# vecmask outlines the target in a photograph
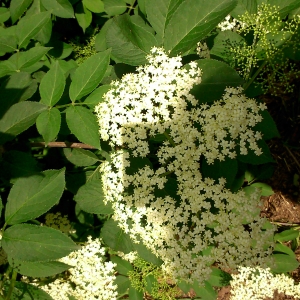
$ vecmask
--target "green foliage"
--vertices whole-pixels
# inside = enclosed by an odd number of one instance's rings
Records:
[[[191,90],[199,104],[211,105],[222,98],[225,88],[243,86],[251,94],[254,83],[261,86],[262,92],[280,93],[284,85],[289,93],[293,87],[293,79],[300,75],[296,65],[300,58],[299,43],[299,0],[273,0],[264,5],[262,1],[228,0],[217,1],[201,0],[137,0],[6,0],[0,2],[0,178],[1,274],[0,297],[7,299],[53,299],[43,288],[24,281],[20,275],[35,278],[38,283],[46,284],[58,278],[68,279],[68,270],[71,266],[58,260],[81,248],[77,244],[85,244],[88,235],[102,238],[108,260],[115,264],[117,292],[119,298],[142,299],[145,293],[156,299],[174,299],[178,294],[177,284],[184,292],[192,288],[200,299],[216,299],[215,287],[226,286],[230,281],[230,275],[214,267],[204,287],[195,282],[189,284],[183,280],[176,282],[167,277],[161,267],[164,261],[151,252],[141,241],[134,241],[114,219],[115,206],[105,198],[105,188],[99,175],[104,163],[110,162],[116,150],[128,150],[126,145],[120,145],[115,149],[106,141],[100,139],[99,128],[94,111],[95,106],[104,101],[105,94],[111,89],[113,81],[119,81],[125,74],[135,72],[135,67],[147,63],[146,57],[154,46],[165,48],[171,56],[182,55],[184,63],[195,61],[202,72],[202,81]],[[248,183],[245,193],[250,196],[257,186],[265,197],[274,191],[262,181],[272,176],[274,161],[265,141],[279,136],[276,125],[267,110],[261,112],[263,119],[252,129],[263,134],[258,144],[264,154],[258,156],[251,150],[246,154],[208,164],[204,158],[199,161],[202,176],[217,181],[222,177],[226,180],[225,187],[236,192]],[[285,230],[275,235],[274,260],[273,272],[287,273],[298,267],[294,252],[282,243],[289,241],[298,242],[299,234],[298,230]],[[154,157],[160,146],[170,138],[167,132],[151,137],[150,154],[146,157],[131,157],[125,173],[132,176],[145,167],[155,171],[160,163]],[[175,174],[166,172],[167,182],[163,189],[156,188],[154,197],[172,196],[179,204],[178,183]],[[237,31],[221,31],[215,27],[229,14],[250,25]],[[200,59],[194,54],[199,40],[207,41],[212,59]],[[132,262],[118,256],[120,251],[126,254],[136,251],[138,258]],[[259,28],[255,21],[259,13],[265,29]],[[131,186],[125,191],[130,194],[135,187]],[[187,235],[193,224],[187,224]]]
[[[10,227],[4,231],[2,239],[2,246],[4,250],[10,258],[22,261],[35,262],[33,261],[42,262],[58,259],[65,256],[72,251],[78,250],[80,247],[74,243],[71,239],[59,231],[48,227],[26,224],[17,224]]]
[[[165,278],[163,273],[161,269],[157,266],[150,263],[138,257],[133,263],[133,270],[128,272],[128,274],[131,284],[131,291],[129,291],[129,295],[131,294],[142,295],[144,291],[150,293],[153,298],[160,300],[175,299],[176,295],[178,294],[178,290],[174,286],[170,285],[168,278]],[[136,298],[132,299],[142,299],[140,295]]]

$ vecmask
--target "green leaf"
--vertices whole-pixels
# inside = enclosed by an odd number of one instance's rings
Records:
[[[238,19],[238,17],[246,13],[247,12],[250,14],[256,14],[257,12],[257,1],[255,0],[239,0],[237,5],[231,13],[230,13],[233,17]]]
[[[104,5],[103,1],[99,0],[83,0],[83,5],[89,10],[94,13],[99,13],[104,12]]]
[[[230,285],[230,280],[232,280],[232,278],[230,274],[225,272],[218,268],[214,267],[211,267],[212,271],[208,280],[206,281],[213,286],[220,287],[226,286]]]
[[[13,52],[17,50],[17,39],[16,37],[12,35],[7,35],[9,36],[0,36],[0,52],[7,53]]]
[[[49,11],[54,15],[55,15],[62,18],[74,18],[74,11],[71,3],[67,0],[41,0],[42,5]]]
[[[299,263],[296,258],[289,256],[291,255],[279,254],[273,254],[273,255],[275,262],[275,266],[270,265],[271,271],[275,273],[284,273],[294,271],[299,265]]]
[[[117,222],[112,219],[109,219],[109,220],[105,222],[101,230],[101,232],[100,237],[103,239],[104,243],[114,250],[117,251],[121,251],[127,254],[132,251],[134,250],[133,244],[129,236],[118,226]]]
[[[248,182],[249,183],[253,181],[269,179],[272,175],[274,171],[274,164],[270,163],[266,164],[260,165],[249,165],[247,166],[247,170],[245,174],[245,177]]]
[[[133,268],[132,264],[127,261],[124,260],[117,256],[111,256],[111,261],[117,265],[115,268],[115,269],[119,274],[128,276],[128,272],[133,270]]]
[[[13,25],[21,16],[26,10],[30,4],[31,4],[32,0],[11,0],[10,5],[10,11],[12,22]]]
[[[234,181],[235,178],[238,170],[238,165],[236,160],[226,157],[224,161],[215,160],[213,164],[209,165],[205,159],[202,160],[201,167],[202,175],[205,177],[211,178],[215,180],[217,180],[222,177],[226,179],[226,187],[229,188]]]
[[[195,281],[193,285],[193,288],[197,296],[199,296],[206,300],[216,300],[217,298],[217,294],[216,292],[211,285],[211,284],[206,281],[204,287],[200,287],[196,281]]]
[[[39,42],[44,45],[48,43],[51,37],[52,33],[52,23],[51,19],[49,19],[39,32],[36,34],[34,38]]]
[[[296,256],[294,252],[287,246],[282,244],[276,243],[274,248],[273,252],[278,252],[286,254],[294,258],[296,258]]]
[[[10,17],[10,12],[7,8],[3,7],[0,7],[0,23],[3,23],[7,21]]]
[[[0,122],[0,144],[13,139],[14,137],[27,129],[35,123],[36,119],[40,113],[47,109],[45,105],[40,103],[27,101],[23,102],[17,103],[11,106],[4,115]]]
[[[79,25],[83,30],[84,33],[86,29],[91,24],[92,20],[92,13],[86,8],[84,7],[82,2],[80,2],[76,5],[75,12],[75,16]]]
[[[34,36],[35,40],[39,41],[42,45],[44,45],[49,42],[52,32],[52,21],[49,17],[49,19],[37,34]],[[41,6],[40,0],[34,0],[32,4],[26,13],[26,16],[31,16],[37,14],[41,12],[46,12],[46,10],[42,4]]]
[[[35,299],[42,300],[53,300],[53,298],[47,293],[41,289],[31,284],[28,284],[20,281],[16,281],[13,290],[10,300],[20,300],[18,299],[26,300],[31,300]],[[8,286],[10,285],[4,286],[4,288],[7,294],[8,291],[10,286]]]
[[[138,0],[138,6],[139,10],[143,13],[142,14],[146,15],[146,7],[145,9],[147,1],[148,0]]]
[[[156,36],[157,40],[161,41],[161,44],[164,41],[165,37],[165,31],[166,27],[170,20],[170,19],[178,7],[184,1],[182,0],[154,0],[150,1],[145,1],[145,9],[147,17],[147,19],[153,28],[156,32]]]
[[[93,165],[97,162],[99,161],[99,160],[96,155],[92,152],[88,150],[73,148],[74,149],[68,148],[64,148],[63,151],[64,154],[68,161],[69,161],[73,164],[79,166],[89,166]]]
[[[73,48],[71,45],[58,40],[53,40],[55,41],[51,41],[46,45],[54,48],[48,52],[49,56],[50,54],[53,58],[61,60],[67,58],[73,52]]]
[[[138,252],[139,257],[140,257],[146,261],[151,263],[157,266],[161,266],[163,262],[163,261],[154,254],[141,242],[138,244],[133,244],[134,250]]]
[[[30,16],[26,16],[24,17],[18,22],[16,31],[18,39],[19,44],[19,48],[26,46],[30,39],[34,37],[50,19],[51,13],[49,12],[43,12]]]
[[[106,205],[104,202],[105,195],[103,189],[101,180],[93,181],[89,181],[80,187],[74,199],[82,210],[89,213],[98,214],[113,214],[113,211],[111,203],[109,201]]]
[[[264,196],[269,196],[274,194],[274,192],[270,186],[264,183],[261,183],[257,182],[252,184],[251,185],[251,186],[260,188],[261,190],[261,195]]]
[[[4,153],[2,157],[1,168],[2,173],[4,178],[8,179],[22,177],[27,177],[34,174],[35,173],[40,171],[40,169],[37,164],[38,163],[36,159],[29,153],[19,151],[15,150],[11,150]]]
[[[87,177],[89,176],[88,172],[84,171],[81,172],[71,173],[66,173],[66,186],[67,190],[74,194],[76,194],[77,193],[79,188],[85,184],[88,180],[93,180]],[[97,173],[94,175],[98,175]],[[99,179],[98,177],[97,180]]]
[[[103,95],[109,91],[111,87],[110,85],[102,85],[93,91],[83,102],[84,104],[88,105],[88,106],[93,108],[94,107],[98,104],[103,101]]]
[[[110,58],[110,49],[96,54],[84,61],[76,70],[72,79],[72,84],[71,82],[69,93],[70,97],[73,102],[80,99],[94,90],[100,83],[104,76],[109,64]]]
[[[262,140],[258,140],[257,143],[258,147],[261,148],[263,153],[260,155],[259,156],[255,155],[255,154],[253,150],[248,150],[248,154],[246,155],[240,155],[242,154],[237,153],[237,159],[242,162],[256,165],[261,164],[272,162],[274,162],[274,161],[271,154],[267,144]]]
[[[56,260],[68,255],[69,253],[81,249],[69,237],[57,230],[44,226],[40,226],[25,224],[18,224],[10,227],[4,231],[2,239],[2,246],[5,252],[13,259],[32,262],[45,262],[51,260]]]
[[[52,276],[63,272],[70,268],[71,266],[58,261],[40,262],[29,262],[19,261],[15,259],[10,259],[10,257],[8,257],[9,264],[19,273],[25,276],[36,277],[40,277],[38,278]]]
[[[195,86],[190,92],[198,99],[200,103],[210,102],[212,101],[221,99],[224,92],[225,88],[229,86],[234,87],[240,86],[243,84],[243,80],[234,69],[229,66],[223,62],[211,59],[202,59],[197,61],[198,66],[202,71],[202,79],[200,84]]]
[[[119,275],[117,275],[115,280],[114,283],[117,287],[117,291],[119,295],[121,295],[125,294],[128,290],[130,286],[130,281],[128,277],[127,276]]]
[[[90,226],[90,225],[93,226],[95,222],[95,219],[93,214],[85,212],[82,210],[81,209],[77,203],[75,206],[75,215],[78,221],[85,226],[87,225]]]
[[[131,175],[133,175],[141,169],[145,167],[146,166],[150,166],[152,169],[152,165],[149,159],[145,157],[135,157],[131,156],[129,159],[130,163],[130,166],[126,167],[126,174]]]
[[[155,284],[156,286],[158,282],[157,280],[154,276],[153,274],[148,274],[145,279],[146,281],[146,290],[150,295],[152,292],[153,288],[155,288]]]
[[[261,132],[264,140],[268,140],[273,138],[276,137],[280,137],[280,135],[277,129],[277,127],[273,119],[270,114],[267,110],[263,110],[265,111],[261,111],[260,114],[262,116],[263,120],[254,127],[253,130]]]
[[[290,241],[299,237],[299,231],[297,230],[290,229],[282,232],[278,233],[274,235],[274,241],[285,242]]]
[[[54,105],[58,102],[62,95],[65,87],[66,81],[63,70],[61,68],[57,60],[51,67],[51,68],[42,79],[39,90],[40,90],[41,99],[40,102],[45,104],[49,106],[53,106]]]
[[[5,220],[7,224],[11,225],[23,222],[36,218],[45,213],[52,207],[59,202],[59,200],[63,192],[65,184],[65,170],[47,170],[39,174],[28,177],[17,179],[8,196],[5,214]]]
[[[117,17],[114,17],[107,30],[106,34],[106,38],[107,46],[112,48],[112,56],[117,59],[121,62],[131,65],[141,65],[147,62],[145,56],[150,53],[150,49],[158,44],[152,30],[143,20],[140,16],[130,16],[126,14]]]
[[[202,0],[191,0],[181,2],[174,12],[166,26],[165,32],[164,47],[167,51],[170,50],[172,55],[183,53],[191,49],[214,28],[230,13],[237,4],[237,0],[224,0],[220,1]]]
[[[177,284],[178,286],[181,290],[182,291],[186,294],[189,293],[192,287],[192,285],[187,283],[186,281],[181,281]]]
[[[19,72],[13,74],[8,78],[4,81],[0,87],[1,100],[0,111],[0,119],[4,115],[11,106],[16,103],[27,99],[26,95],[33,81],[29,73],[25,72]]]
[[[52,108],[41,113],[38,117],[36,121],[36,125],[38,132],[42,135],[45,142],[47,144],[55,139],[59,132],[61,124],[61,115],[60,111],[56,108]]]
[[[143,291],[139,291],[134,288],[131,286],[129,289],[129,300],[141,300],[145,299],[143,297]]]
[[[245,45],[246,47],[246,42],[244,38],[236,32],[234,32],[230,30],[224,30],[226,31],[221,31],[214,39],[213,44],[214,42],[213,46],[210,51],[210,55],[214,55],[219,57],[223,59],[227,62],[234,62],[235,58],[230,56],[228,52],[228,48],[229,46],[233,47],[237,47],[237,45]]]
[[[279,8],[278,9],[281,18],[285,18],[291,11],[300,7],[300,4],[298,0],[269,0],[268,2],[271,6],[275,6]]]
[[[79,141],[90,145],[100,150],[100,139],[98,130],[98,126],[96,116],[88,109],[84,107],[76,106],[69,106],[66,111],[66,120],[69,128],[72,133],[77,137]]]
[[[108,15],[113,16],[117,15],[122,14],[126,11],[127,7],[127,5],[121,0],[103,0],[104,6],[104,10]]]
[[[10,61],[16,65],[17,70],[21,70],[22,71],[26,68],[31,66],[37,62],[41,60],[41,59],[51,48],[48,47],[36,46],[27,51],[23,52],[19,52],[10,57],[9,60]]]
[[[65,74],[68,75],[74,71],[78,66],[78,64],[72,59],[71,59],[67,61],[65,60],[60,60],[58,61],[60,66]],[[65,97],[69,98],[68,99],[68,103],[70,102],[69,95],[67,95],[68,90],[64,92],[63,95],[66,93]],[[68,85],[68,87],[71,83],[69,79]],[[67,78],[70,79],[70,78],[71,77]]]
[[[7,60],[5,61],[1,61],[0,64],[0,78],[7,75],[10,75],[16,72],[16,70],[15,65]]]
[[[95,41],[95,48],[97,52],[101,51],[105,51],[108,48],[106,42],[106,34],[108,29],[110,25],[113,20],[114,19],[108,19],[101,28],[97,35],[96,34]]]

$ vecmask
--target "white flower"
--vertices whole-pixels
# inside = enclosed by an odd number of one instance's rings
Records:
[[[110,300],[117,299],[118,294],[117,291],[117,286],[114,284],[115,276],[114,264],[110,261],[106,262],[104,257],[105,251],[101,244],[101,240],[99,239],[92,240],[92,238],[88,236],[88,242],[80,250],[72,252],[66,257],[59,260],[74,267],[68,270],[70,274],[67,281],[61,279],[57,279],[49,284],[38,286],[49,294],[54,300],[69,300],[69,296],[73,296],[77,299],[85,300]],[[33,283],[34,285],[38,285],[37,283]]]
[[[222,99],[211,105],[199,105],[197,100],[190,92],[193,86],[201,83],[201,73],[194,61],[187,69],[182,66],[180,57],[169,58],[162,49],[154,48],[148,58],[149,64],[137,68],[137,73],[125,75],[120,82],[113,82],[111,90],[104,96],[104,100],[96,107],[101,137],[121,149],[111,154],[111,162],[104,162],[101,166],[101,170],[105,202],[111,202],[115,212],[114,218],[122,229],[135,241],[140,241],[164,262],[162,268],[167,275],[175,281],[180,279],[192,283],[197,280],[200,284],[210,276],[210,265],[214,262],[233,270],[242,264],[265,265],[271,252],[273,229],[262,231],[265,220],[260,218],[258,209],[259,199],[258,191],[248,198],[243,191],[233,193],[225,188],[226,181],[223,177],[217,182],[208,178],[203,179],[200,169],[201,156],[205,156],[208,162],[212,164],[215,159],[223,160],[227,157],[235,158],[238,147],[241,154],[246,154],[249,148],[258,152],[257,140],[262,137],[251,128],[261,121],[260,111],[266,108],[242,94],[242,88],[227,88]],[[146,157],[149,152],[149,137],[162,134],[167,138],[156,149],[157,165],[154,169],[148,166],[142,167],[133,174],[129,175],[125,171],[131,163],[131,156]],[[208,249],[210,245],[214,245],[209,256],[202,256],[201,252]],[[251,230],[245,230],[245,221]],[[215,234],[210,230],[213,225]],[[164,176],[171,173],[173,177]]]
[[[271,273],[269,268],[265,268],[257,267],[253,268],[249,267],[238,267],[238,274],[232,275],[233,279],[230,283],[231,285],[231,296],[230,300],[262,300],[268,297],[273,298],[275,290],[286,295],[295,297],[296,299],[300,299],[300,285],[298,284],[296,285],[293,279],[283,274],[279,274],[275,275]]]

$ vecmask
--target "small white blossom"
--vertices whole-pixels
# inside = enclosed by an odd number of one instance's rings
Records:
[[[69,300],[69,296],[73,296],[77,299],[85,300],[112,300],[117,299],[117,287],[114,283],[115,275],[114,265],[111,261],[105,262],[105,251],[99,239],[92,240],[92,238],[88,236],[88,242],[80,250],[72,252],[66,257],[59,260],[62,262],[74,266],[68,270],[70,274],[67,281],[61,278],[55,280],[55,281],[48,284],[39,286],[41,288],[49,294],[54,300]],[[33,283],[34,285],[38,285],[37,283]]]
[[[295,299],[300,299],[300,285],[295,283],[293,279],[283,274],[279,274],[275,275],[271,273],[269,268],[265,268],[257,267],[253,268],[249,267],[238,267],[238,272],[240,273],[232,275],[233,279],[230,283],[231,285],[231,296],[230,300],[262,300],[268,297],[273,298],[275,290],[286,295],[295,297]]]
[[[225,20],[223,22],[219,23],[217,27],[221,29],[221,31],[229,30],[236,31],[240,28],[242,24],[238,20],[234,18],[229,15],[228,14],[225,18]]]
[[[200,56],[198,57],[204,58],[208,58],[208,59],[210,58],[210,54],[209,49],[206,43],[204,42],[205,43],[198,42],[197,45],[197,50],[196,48],[197,54]]]
[[[195,62],[190,64],[188,68],[183,68],[180,57],[169,58],[162,49],[153,48],[151,54],[147,58],[150,64],[137,68],[137,73],[124,75],[120,82],[114,82],[110,91],[104,96],[104,100],[96,108],[101,138],[109,141],[112,146],[118,146],[119,150],[111,154],[111,162],[105,161],[101,166],[101,170],[105,202],[111,202],[115,212],[113,217],[124,231],[135,241],[140,241],[163,261],[162,269],[173,281],[182,280],[192,283],[197,280],[200,284],[210,276],[212,262],[218,262],[221,266],[235,270],[239,265],[248,264],[265,266],[272,249],[272,239],[274,228],[262,231],[265,221],[259,217],[259,195],[258,191],[248,198],[242,190],[234,193],[225,188],[226,180],[222,178],[217,182],[209,178],[203,178],[199,168],[202,155],[211,163],[216,159],[222,160],[226,157],[235,158],[237,148],[243,155],[250,149],[260,153],[256,142],[262,137],[252,129],[262,119],[260,113],[266,107],[242,95],[242,88],[227,88],[222,99],[211,105],[200,105],[190,92],[194,85],[201,83],[201,73]],[[149,137],[162,133],[166,138],[156,151],[158,165],[154,168],[145,166],[129,176],[126,172],[131,156],[144,157],[149,154]],[[212,244],[216,245],[208,256],[202,256],[201,252],[207,249]],[[173,198],[164,192],[173,184]],[[173,173],[173,178],[165,177],[169,173]],[[162,196],[157,195],[158,190],[163,190]],[[251,230],[245,230],[245,221]],[[209,229],[213,226],[214,233]]]

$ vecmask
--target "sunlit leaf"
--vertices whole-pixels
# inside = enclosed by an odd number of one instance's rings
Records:
[[[19,48],[21,48],[25,46],[31,38],[33,38],[42,28],[45,24],[49,21],[51,14],[50,12],[43,12],[30,16],[26,16],[24,17],[18,22],[17,27],[17,31],[16,31],[18,38]]]
[[[85,7],[89,10],[94,13],[99,13],[104,12],[104,5],[103,1],[99,0],[83,0],[83,3]]]
[[[118,226],[117,222],[112,219],[109,219],[109,220],[105,222],[101,230],[101,234],[100,235],[106,245],[107,245],[116,251],[121,251],[125,253],[126,254],[134,250],[132,241],[131,240],[129,236]]]
[[[165,32],[164,47],[167,51],[170,50],[172,55],[183,53],[191,49],[214,28],[228,15],[237,4],[237,0],[223,0],[219,1],[203,0],[193,0],[189,1],[184,1],[177,7],[175,12],[172,15],[166,27]]]
[[[91,24],[92,20],[92,13],[84,6],[82,2],[80,2],[76,5],[75,12],[75,16],[78,22],[78,23],[83,30],[84,33],[86,29]]]
[[[40,102],[45,104],[49,106],[53,106],[54,105],[58,102],[62,95],[65,87],[66,81],[63,70],[61,68],[57,60],[51,67],[51,68],[46,74],[41,81],[40,88],[39,87],[41,98]]]
[[[45,8],[53,14],[59,17],[64,18],[74,18],[74,12],[73,8],[71,4],[68,0],[41,0],[42,3]]]
[[[47,144],[52,141],[56,138],[59,132],[61,123],[61,115],[60,111],[56,108],[52,108],[41,113],[38,117],[36,121],[36,125],[38,132],[42,135],[44,140]]]
[[[72,133],[77,137],[79,141],[90,145],[100,150],[100,143],[99,130],[97,120],[95,115],[88,109],[84,107],[76,106],[69,106],[66,111],[66,120],[69,128]]]
[[[15,23],[21,16],[26,10],[30,4],[31,4],[32,0],[11,0],[10,5],[10,13],[11,15],[12,23]]]
[[[53,206],[58,203],[64,189],[65,183],[64,175],[65,171],[64,169],[60,170],[47,170],[41,173],[27,177],[19,178],[15,183],[9,193],[5,213],[5,222],[10,225],[28,221],[28,220],[36,218],[45,213]]]
[[[104,76],[109,64],[110,58],[110,49],[106,50],[107,51],[97,53],[86,60],[77,68],[73,77],[69,92],[71,100],[73,101],[80,99],[94,90],[100,83]]]
[[[10,227],[4,231],[2,238],[2,246],[5,252],[12,258],[23,261],[39,262],[43,262],[51,260],[55,260],[66,256],[71,252],[80,249],[69,237],[59,231],[49,227],[26,224],[18,224]]]
[[[80,187],[74,199],[78,204],[81,209],[86,212],[96,214],[113,214],[114,211],[113,211],[111,203],[104,204],[104,199],[105,195],[104,193],[101,181],[100,180],[98,181],[88,181],[87,183]]]
[[[24,131],[34,124],[38,115],[48,108],[46,105],[36,102],[25,101],[27,102],[23,102],[17,103],[10,107],[4,115],[0,122],[0,144],[7,141],[13,139],[17,135]]]

